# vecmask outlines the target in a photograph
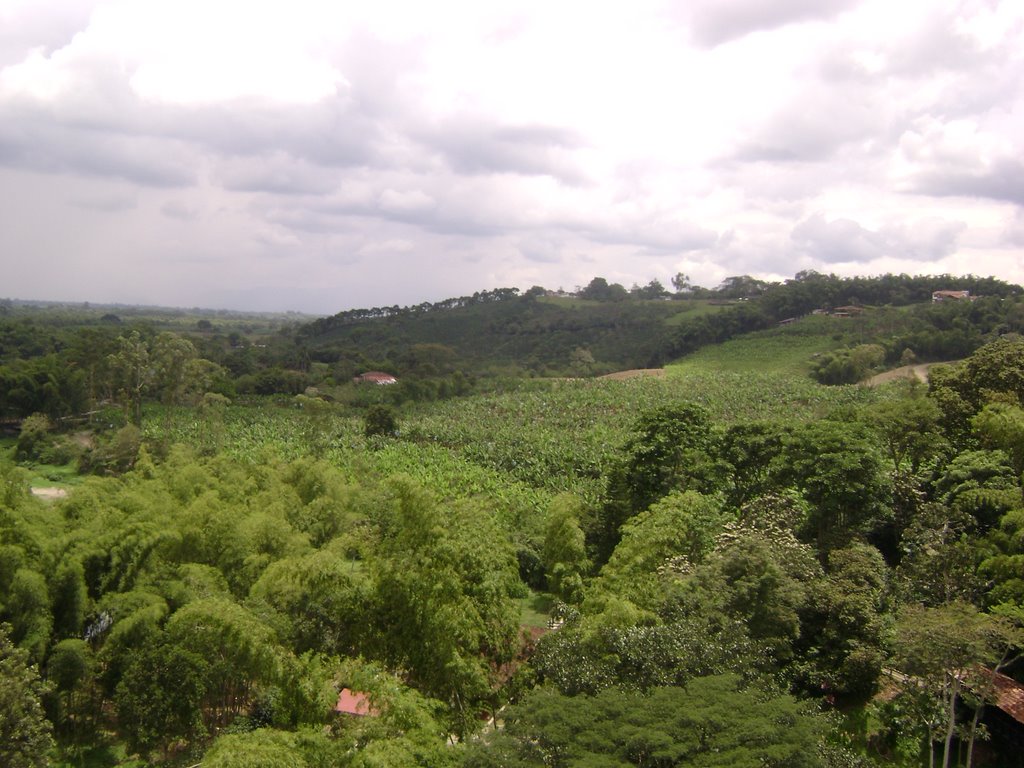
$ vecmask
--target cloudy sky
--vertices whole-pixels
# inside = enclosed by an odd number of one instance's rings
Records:
[[[505,286],[573,289],[598,275],[627,286],[684,272],[698,285],[714,286],[731,274],[783,280],[806,268],[846,275],[890,272],[991,274],[1024,284],[1024,4],[1017,0],[782,0],[419,2],[168,0],[0,0],[0,297],[331,313],[351,307],[415,303]]]

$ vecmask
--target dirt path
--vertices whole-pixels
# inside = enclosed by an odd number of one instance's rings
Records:
[[[938,363],[930,363],[926,364],[921,364],[904,366],[877,375],[872,377],[865,382],[869,386],[875,386],[897,380],[911,378],[915,378],[924,383],[928,383],[928,373],[931,366]]]
[[[635,369],[617,372],[597,377],[603,379],[618,380],[622,380],[646,376],[661,377],[665,377],[665,370],[662,368],[655,368],[651,369]]]

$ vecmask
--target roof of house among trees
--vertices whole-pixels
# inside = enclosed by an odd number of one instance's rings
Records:
[[[380,713],[373,707],[367,694],[346,688],[342,688],[335,709],[338,713],[360,716],[376,716]]]
[[[991,672],[995,694],[995,703],[997,707],[1020,723],[1024,724],[1024,685],[1009,677],[997,672]]]
[[[356,377],[356,382],[383,384],[393,384],[397,382],[396,377],[385,372],[377,371],[368,371]]]

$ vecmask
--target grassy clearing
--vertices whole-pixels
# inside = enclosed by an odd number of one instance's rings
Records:
[[[678,326],[689,320],[699,317],[718,313],[729,308],[727,304],[713,303],[709,300],[699,299],[674,300],[670,306],[678,308],[676,313],[664,321],[665,326]]]
[[[807,317],[788,325],[754,333],[719,344],[705,347],[672,365],[678,372],[698,372],[712,370],[735,372],[778,373],[799,376],[808,375],[813,356],[844,346],[849,332],[854,329],[850,319],[823,317]]]
[[[83,477],[79,474],[76,461],[64,465],[40,464],[23,465],[30,474],[30,484],[32,488],[52,487],[68,489],[78,485],[83,481]]]
[[[534,628],[546,628],[556,601],[555,597],[547,593],[537,592],[532,592],[529,596],[517,600],[521,613],[520,624],[525,627]]]

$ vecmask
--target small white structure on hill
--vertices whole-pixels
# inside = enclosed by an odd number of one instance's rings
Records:
[[[354,378],[354,383],[360,384],[365,383],[380,385],[391,385],[397,383],[397,378],[390,374],[378,371],[368,371]]]

